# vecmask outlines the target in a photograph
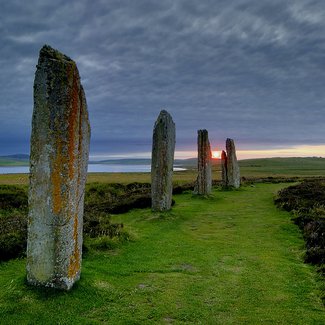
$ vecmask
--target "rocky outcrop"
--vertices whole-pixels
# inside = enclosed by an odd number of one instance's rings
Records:
[[[172,199],[172,181],[175,144],[175,125],[170,114],[166,111],[162,110],[159,115],[157,120],[155,123],[153,133],[151,172],[151,185],[152,207],[152,211],[165,211],[171,209]]]
[[[196,185],[194,191],[196,194],[203,195],[208,195],[211,193],[212,183],[212,179],[211,164],[212,156],[211,149],[208,136],[208,130],[198,130],[198,176],[196,181]]]
[[[227,165],[226,171],[227,169],[227,186],[237,188],[241,187],[240,186],[240,171],[239,166],[237,161],[236,152],[234,141],[234,140],[228,138],[226,141],[227,162],[226,167]]]
[[[34,82],[34,108],[32,122],[30,168],[29,210],[28,227],[27,262],[27,280],[30,284],[69,290],[80,276],[81,264],[84,192],[86,179],[89,152],[90,128],[85,95],[81,83],[76,63],[66,56],[48,46],[41,49]]]

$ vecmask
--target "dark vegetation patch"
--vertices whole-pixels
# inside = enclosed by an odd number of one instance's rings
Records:
[[[84,215],[84,250],[93,249],[104,249],[117,247],[120,242],[130,240],[130,236],[121,224],[111,223],[111,214],[117,214],[124,213],[135,208],[148,208],[151,206],[150,187],[150,183],[131,183],[126,185],[118,184],[91,183],[86,185]],[[24,256],[26,251],[27,233],[27,225],[28,205],[27,188],[10,185],[0,185],[0,261],[4,261],[14,258]],[[174,193],[179,194],[185,191],[194,189],[192,184],[176,185]]]
[[[272,184],[287,183],[293,183],[295,182],[304,180],[304,178],[298,177],[282,177],[278,176],[274,177],[270,176],[268,177],[241,177],[241,184],[250,185],[250,184],[259,183],[268,183]]]
[[[25,215],[16,211],[11,215],[7,217],[0,217],[0,261],[7,260],[11,258],[19,257],[24,256],[26,250],[27,234],[27,219]]]
[[[28,201],[26,192],[26,188],[16,186],[2,185],[0,188],[0,261],[9,259],[15,257],[19,257],[24,255],[26,250],[27,232],[27,221]]]
[[[181,194],[185,192],[189,192],[194,190],[194,183],[185,183],[187,184],[178,185],[174,185],[173,189],[173,193],[174,195],[179,194]]]
[[[324,276],[325,274],[325,209],[325,180],[307,180],[298,185],[291,186],[280,191],[275,201],[278,206],[293,213],[293,220],[299,227],[302,230],[304,238],[306,242],[306,248],[305,261],[313,264],[318,265]]]
[[[28,200],[26,192],[26,189],[21,187],[10,185],[1,185],[0,188],[0,209],[3,210],[14,210],[12,209],[26,210],[28,206]]]
[[[101,213],[110,213],[115,214],[124,213],[134,208],[145,208],[150,207],[151,203],[150,192],[150,183],[133,183],[125,185],[119,184],[91,183],[93,184],[87,184],[85,198],[85,219],[88,214]]]

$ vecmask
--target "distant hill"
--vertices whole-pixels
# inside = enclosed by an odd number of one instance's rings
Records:
[[[88,163],[93,164],[98,164],[117,165],[115,164],[122,165],[146,165],[151,164],[151,159],[145,159],[136,158],[132,159],[112,159],[97,161],[91,161]]]
[[[0,166],[28,166],[29,164],[29,155],[23,154],[13,154],[15,155],[0,156]]]
[[[265,158],[240,160],[239,163],[242,176],[274,176],[278,175],[299,176],[305,176],[314,175],[325,176],[325,158],[315,157],[305,157],[307,158],[296,157],[284,158],[276,157],[274,158]],[[19,166],[29,166],[29,156],[25,154],[16,154],[14,155],[0,156],[0,167]],[[134,159],[111,159],[99,161],[90,161],[89,164],[126,165],[151,165],[151,159],[142,159],[136,158]],[[185,168],[189,170],[195,170],[197,167],[197,158],[190,158],[188,159],[175,159],[174,164],[177,167]],[[218,172],[220,169],[220,159],[213,159],[213,170]]]
[[[98,164],[117,165],[115,164],[122,165],[150,165],[151,163],[151,159],[149,158],[142,159],[137,158],[133,159],[112,159],[97,161],[90,161],[90,164]],[[189,168],[196,167],[197,165],[197,159],[195,158],[190,158],[188,159],[175,159],[174,161],[174,165],[178,167],[184,167]]]
[[[29,160],[29,155],[25,154],[13,154],[15,155],[0,156],[0,158],[6,158],[14,160],[22,160],[24,161]]]
[[[90,161],[89,164],[96,164],[117,165],[151,165],[151,158],[142,159],[144,158],[135,158],[133,159],[111,159],[99,161]],[[28,166],[29,162],[29,155],[23,154],[13,154],[15,155],[0,156],[0,166]],[[178,167],[184,167],[189,168],[196,167],[197,163],[197,158],[191,158],[189,159],[176,159],[173,163]]]

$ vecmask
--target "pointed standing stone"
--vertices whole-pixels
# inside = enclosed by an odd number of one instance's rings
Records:
[[[76,64],[68,57],[48,46],[41,49],[34,82],[34,107],[32,123],[30,169],[29,207],[27,257],[27,280],[30,284],[69,290],[75,281],[79,280],[81,263],[84,194],[87,171],[89,151],[90,131],[86,101]]]
[[[223,186],[227,186],[227,156],[225,151],[223,150],[221,154],[221,164],[222,180],[222,184]]]
[[[239,166],[237,161],[235,145],[233,140],[228,138],[226,141],[227,161],[227,186],[238,188],[240,187],[240,173]]]
[[[162,110],[159,115],[157,120],[155,123],[153,133],[152,155],[151,170],[151,184],[152,206],[152,211],[165,211],[171,209],[172,199],[172,181],[175,145],[175,125],[170,114],[166,111]]]
[[[198,130],[198,175],[194,192],[201,195],[209,195],[211,192],[212,185],[211,162],[212,157],[210,145],[208,135],[208,130]]]

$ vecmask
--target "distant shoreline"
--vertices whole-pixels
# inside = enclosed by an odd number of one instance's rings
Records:
[[[138,165],[108,164],[88,164],[88,173],[144,173],[149,173],[151,170],[151,165]],[[0,174],[29,174],[29,166],[0,166]],[[178,166],[174,166],[174,171],[184,171],[187,169]]]

